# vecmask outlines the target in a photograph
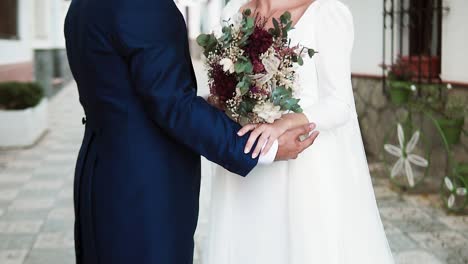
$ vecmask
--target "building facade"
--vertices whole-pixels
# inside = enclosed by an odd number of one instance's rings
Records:
[[[468,72],[464,69],[468,68],[468,50],[464,47],[468,46],[468,31],[464,25],[468,25],[468,1],[464,0],[340,0],[350,8],[354,16],[355,30],[355,42],[353,56],[352,73],[357,77],[364,77],[379,78],[383,75],[381,65],[384,61],[384,57],[387,63],[399,56],[408,55],[409,51],[413,50],[412,56],[427,55],[423,48],[417,48],[418,42],[424,41],[426,36],[434,39],[426,41],[435,47],[431,55],[436,62],[436,67],[439,71],[441,80],[448,83],[459,84],[459,86],[468,86]],[[223,0],[179,0],[178,4],[182,12],[186,16],[190,37],[193,41],[200,32],[209,32],[220,20],[222,10],[227,1]],[[410,30],[404,27],[400,31],[400,21],[404,24],[411,20],[419,19],[421,15],[418,10],[436,14],[424,17],[427,21]],[[394,21],[387,21],[387,30],[384,29],[384,10],[394,9]],[[402,22],[397,17],[402,6],[408,12]],[[390,46],[393,40],[396,47],[402,44],[401,53],[395,49],[392,55]],[[389,30],[392,23],[394,28],[394,37],[392,40]],[[385,31],[386,35],[385,46],[383,37]],[[385,57],[383,50],[386,46]],[[422,31],[426,32],[421,35]],[[430,9],[434,11],[426,11]]]
[[[70,1],[68,0],[2,0],[0,3],[0,81],[37,81],[45,88],[47,93],[53,93],[52,88],[69,78],[69,73],[65,53],[65,43],[63,35],[63,23]]]
[[[428,40],[429,45],[438,46],[431,54],[440,65],[440,77],[442,81],[463,86],[468,86],[468,50],[463,47],[468,47],[468,30],[465,25],[468,25],[468,1],[464,0],[385,0],[341,0],[349,6],[354,16],[355,30],[355,40],[352,69],[354,76],[382,77],[382,70],[380,66],[384,58],[383,49],[386,45],[385,61],[391,61],[391,56],[405,55],[412,47],[414,42],[424,40],[420,33],[425,30],[425,35],[431,35],[433,39]],[[392,8],[392,2],[395,16],[393,23],[387,15],[387,28],[394,26],[394,35],[395,46],[402,45],[401,53],[396,51],[391,55],[391,33],[386,30],[386,43],[384,43],[384,4],[388,13]],[[409,30],[406,26],[409,22],[412,13],[416,16],[413,20],[419,19],[420,13],[416,9],[421,1],[420,10],[432,9],[433,16],[413,30]],[[409,10],[407,15],[400,20],[398,18],[401,6],[405,10]],[[404,24],[400,32],[400,22]],[[415,56],[424,55],[416,52]],[[410,36],[416,34],[416,38]],[[440,15],[440,19],[435,16]]]

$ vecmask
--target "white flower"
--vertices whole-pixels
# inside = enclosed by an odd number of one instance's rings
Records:
[[[237,97],[241,97],[242,96],[242,92],[241,92],[240,88],[236,88],[235,92],[236,90],[236,95]]]
[[[264,119],[267,123],[273,123],[273,122],[281,117],[283,113],[282,112],[280,106],[276,106],[271,102],[264,102],[258,104],[254,106],[253,112],[257,114],[260,118]]]
[[[456,195],[461,196],[466,196],[467,194],[468,193],[466,188],[460,187],[456,188],[453,183],[449,177],[446,177],[445,176],[444,181],[446,188],[450,191],[450,195],[447,201],[447,205],[449,208],[453,208],[456,199]]]
[[[219,64],[222,66],[223,66],[223,71],[225,72],[234,73],[235,70],[234,63],[231,59],[227,58],[224,58],[220,60]]]
[[[397,133],[400,147],[388,144],[384,144],[384,149],[390,154],[399,158],[397,162],[394,165],[391,171],[391,176],[392,178],[399,174],[403,169],[406,175],[408,182],[411,187],[415,186],[413,170],[411,164],[421,167],[426,167],[429,165],[428,161],[424,158],[420,156],[411,153],[414,149],[419,140],[420,132],[418,131],[415,132],[405,147],[405,138],[403,129],[400,123],[397,128]]]
[[[281,62],[279,58],[277,58],[274,54],[270,54],[270,55],[263,58],[262,60],[262,64],[264,65],[266,73],[264,73],[256,74],[252,76],[254,80],[256,80],[257,84],[261,86],[262,86],[268,82],[278,73]]]
[[[453,88],[451,84],[449,82],[447,85],[447,89],[450,90]]]
[[[213,33],[217,39],[221,38],[223,35],[222,29],[222,25],[218,24],[214,27],[213,32]]]
[[[416,92],[417,90],[417,89],[416,85],[412,84],[414,85],[410,85],[412,86],[410,87],[413,92]]]

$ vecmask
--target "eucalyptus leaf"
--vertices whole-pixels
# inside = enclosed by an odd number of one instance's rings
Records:
[[[233,29],[229,26],[225,26],[222,28],[222,32],[225,33],[229,32],[229,34],[232,30]]]
[[[248,17],[245,22],[244,26],[242,27],[246,30],[249,30],[253,28],[254,28],[255,24],[254,18],[250,17]]]
[[[196,40],[199,46],[200,45],[201,47],[205,47],[209,38],[208,34],[200,34],[197,38]]]
[[[253,72],[253,66],[251,62],[249,61],[245,63],[245,65],[244,72],[249,74]]]
[[[285,30],[289,32],[292,28],[292,26],[293,22],[291,21],[287,23],[285,27]]]
[[[299,99],[293,98],[288,98],[284,100],[281,103],[282,110],[292,110],[297,104],[298,106]]]
[[[272,22],[273,20],[274,30],[275,36],[279,36],[281,32],[281,31],[278,20],[276,18],[273,18]]]
[[[241,92],[241,95],[245,95],[249,90],[250,88],[251,78],[246,75],[246,76],[243,77],[241,81],[237,84],[237,88],[239,88]]]
[[[245,34],[239,41],[239,46],[242,47],[246,46],[248,44],[248,40],[250,35]]]
[[[290,109],[290,110],[296,113],[302,113],[303,111],[303,110],[298,104],[294,106]]]
[[[242,62],[238,62],[240,61],[236,62],[234,66],[235,72],[239,74],[239,73],[243,73],[245,68],[245,64]]]
[[[280,17],[281,21],[283,24],[287,24],[292,18],[291,13],[288,11],[287,11],[282,15]]]
[[[316,53],[319,53],[317,52],[313,49],[308,49],[308,54],[311,59]]]
[[[288,38],[288,32],[286,28],[283,28],[282,31],[282,37],[284,38]]]
[[[304,63],[303,58],[300,56],[298,56],[297,58],[297,62],[301,67]]]
[[[292,96],[292,91],[289,89],[287,89],[283,86],[279,86],[272,92],[272,96],[274,97],[281,96]]]
[[[247,114],[252,112],[255,105],[255,101],[249,100],[245,99],[247,100],[242,101],[239,106],[239,112],[241,116],[247,116]]]
[[[292,57],[292,61],[296,63],[298,62],[298,56],[297,55],[293,55]]]

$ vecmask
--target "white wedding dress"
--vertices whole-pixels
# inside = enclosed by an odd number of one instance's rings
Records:
[[[317,128],[321,133],[313,146],[302,153],[298,159],[286,162],[277,162],[268,166],[258,166],[245,179],[216,166],[212,179],[208,229],[206,243],[198,245],[203,253],[202,264],[385,264],[394,263],[378,211],[366,159],[355,109],[350,77],[350,58],[353,42],[353,24],[352,17],[347,7],[337,0],[317,0],[312,3],[291,33],[292,43],[300,43],[319,52],[312,60],[306,58],[305,65],[299,68],[300,82],[302,89],[300,104],[309,120],[317,124]],[[224,20],[235,15],[246,1],[232,0],[225,9]]]

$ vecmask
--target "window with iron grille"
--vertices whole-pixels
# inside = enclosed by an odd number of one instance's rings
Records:
[[[384,65],[391,65],[398,61],[404,63],[410,67],[414,73],[415,81],[419,83],[431,83],[440,81],[441,65],[441,44],[442,14],[445,9],[442,5],[442,0],[383,0],[384,5],[383,54],[383,61]]]
[[[18,38],[18,0],[0,0],[0,39],[14,39]]]

